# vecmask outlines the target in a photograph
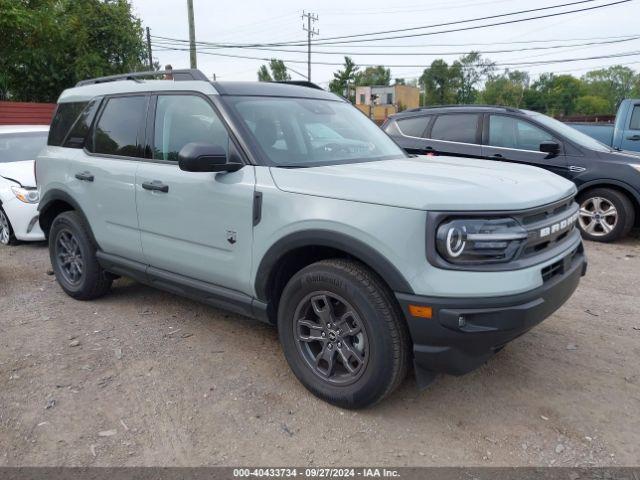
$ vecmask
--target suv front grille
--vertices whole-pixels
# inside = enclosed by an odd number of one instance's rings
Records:
[[[547,282],[557,275],[564,274],[571,265],[572,265],[575,258],[581,251],[582,247],[578,247],[561,260],[557,261],[541,270],[541,274],[543,282]]]

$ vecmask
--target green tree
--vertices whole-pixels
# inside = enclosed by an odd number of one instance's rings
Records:
[[[526,72],[514,70],[516,71],[506,71],[499,75],[493,75],[485,82],[484,89],[480,96],[483,103],[508,106],[512,106],[518,108],[523,104],[525,93],[529,85],[529,74]]]
[[[574,113],[577,98],[581,95],[583,86],[582,82],[578,79],[570,75],[556,75],[552,73],[544,73],[532,84],[531,89],[525,97],[525,107],[544,112],[550,115],[561,115],[566,116]]]
[[[389,86],[391,82],[391,70],[380,65],[375,67],[368,67],[363,71],[357,73],[355,79],[356,86]]]
[[[62,91],[83,79],[145,69],[146,49],[140,20],[133,15],[131,5],[125,0],[0,0],[0,71],[4,72],[7,94],[12,100],[54,102]]]
[[[609,113],[614,113],[621,101],[626,98],[631,97],[636,88],[638,77],[633,70],[628,67],[617,65],[602,69],[591,71],[585,74],[582,78],[585,85],[585,90],[588,95],[596,96],[607,99],[609,106]]]
[[[333,78],[329,84],[329,90],[334,93],[341,96],[348,97],[348,100],[352,101],[352,98],[355,94],[355,90],[347,92],[347,90],[351,90],[351,87],[355,85],[355,80],[359,67],[356,66],[351,57],[345,56],[344,68],[333,73]]]
[[[269,63],[269,68],[265,65],[261,66],[258,71],[258,81],[273,81],[277,82],[290,81],[291,77],[288,72],[286,66],[282,60],[275,59],[271,59]]]
[[[457,98],[457,93],[461,83],[460,63],[449,66],[443,59],[436,59],[431,64],[423,73],[420,79],[425,88],[425,101],[427,105],[456,103]]]
[[[495,63],[482,58],[479,52],[472,52],[463,56],[453,64],[453,68],[459,73],[460,77],[458,81],[457,102],[459,103],[470,104],[476,101],[479,93],[477,88],[481,82],[489,77],[495,69]]]
[[[605,115],[611,113],[609,101],[605,98],[592,95],[583,95],[576,100],[575,109],[575,114],[588,115]]]

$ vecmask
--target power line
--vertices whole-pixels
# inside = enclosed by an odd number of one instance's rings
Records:
[[[620,0],[600,5],[542,15],[504,21],[431,32],[423,32],[375,38],[354,38],[366,36],[381,35],[390,32],[408,31],[467,23],[545,10],[575,5],[600,0],[580,0],[580,1],[552,6],[525,10],[490,16],[456,21],[433,25],[375,32],[343,36],[331,37],[313,42],[314,45],[331,45],[368,42],[437,35],[485,28],[524,22],[582,12],[590,11],[629,2],[634,0]],[[290,41],[286,42],[257,43],[237,44],[221,44],[210,43],[214,46],[225,47],[262,47],[285,46],[303,46],[307,43],[303,41]]]
[[[497,67],[506,66],[532,66],[590,60],[598,59],[626,57],[636,55],[640,55],[640,50],[635,50],[614,54],[577,58],[572,58],[542,61],[542,62],[535,61],[531,62],[513,62],[497,63],[493,65]],[[266,57],[247,56],[205,51],[201,51],[202,54],[225,57],[247,59],[265,61],[271,60]],[[427,68],[427,66],[419,64],[386,64],[385,67],[392,68],[418,68],[423,67]],[[344,64],[334,62],[314,61],[313,65],[341,66]],[[174,47],[158,46],[155,48],[160,48],[164,50],[185,51],[189,49]],[[282,62],[289,63],[294,63],[303,64],[307,62],[303,60],[285,59]],[[359,63],[358,66],[369,67],[375,67],[379,64],[365,64]],[[478,65],[471,65],[467,66],[461,65],[461,68],[474,68]]]
[[[537,50],[548,50],[560,48],[568,48],[597,45],[603,45],[621,43],[639,39],[640,35],[618,39],[602,41],[597,41],[568,45],[558,45],[538,47],[528,47],[513,49],[485,50],[480,50],[472,49],[472,51],[482,54],[509,53]],[[434,56],[461,55],[468,54],[471,50],[461,51],[437,52],[338,52],[315,50],[315,53],[323,55],[356,56]],[[269,51],[289,53],[305,53],[304,50],[281,49],[264,47],[224,47],[224,49],[240,49]],[[160,40],[154,42],[161,45],[171,46],[181,45],[181,42],[172,42]],[[221,47],[203,46],[201,50],[217,49],[221,49]]]

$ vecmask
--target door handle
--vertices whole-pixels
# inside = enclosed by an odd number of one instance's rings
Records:
[[[146,182],[142,183],[142,188],[146,190],[153,191],[158,191],[163,193],[167,193],[169,190],[169,186],[157,180],[155,180],[151,182]]]
[[[636,141],[640,141],[640,135],[634,135],[627,137],[627,140]]]
[[[86,171],[82,172],[80,172],[75,174],[75,178],[82,181],[92,182],[94,181],[94,177],[90,172]]]
[[[495,159],[500,159],[504,158],[502,154],[497,153],[490,155],[490,158]]]

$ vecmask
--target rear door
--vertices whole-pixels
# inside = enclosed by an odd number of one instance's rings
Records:
[[[629,108],[628,118],[625,121],[625,130],[622,137],[621,147],[623,150],[640,151],[640,101]]]
[[[432,115],[420,115],[416,116],[397,118],[389,123],[385,130],[404,150],[411,154],[428,154],[434,152],[428,149],[426,143],[425,134],[430,123],[433,117]]]
[[[423,145],[424,150],[428,152],[431,151],[441,155],[472,157],[480,158],[482,154],[481,143],[481,115],[474,113],[448,113],[435,116],[435,119],[430,123],[426,133]]]
[[[553,136],[550,132],[526,120],[514,116],[499,114],[485,114],[482,154],[485,159],[526,164],[547,169],[555,173],[569,178],[572,174],[567,167],[567,161],[561,141]],[[560,144],[560,153],[556,155],[551,155],[540,151],[540,144],[546,141],[552,141]]]
[[[72,195],[80,204],[89,222],[95,237],[100,247],[104,252],[136,261],[143,261],[135,199],[135,175],[142,153],[142,142],[149,96],[140,94],[109,97],[102,100],[93,128],[84,142],[84,149],[72,148],[83,143],[83,128],[79,128],[82,121],[82,116],[66,139],[67,155],[70,160],[69,185]],[[85,112],[91,112],[91,104]]]

